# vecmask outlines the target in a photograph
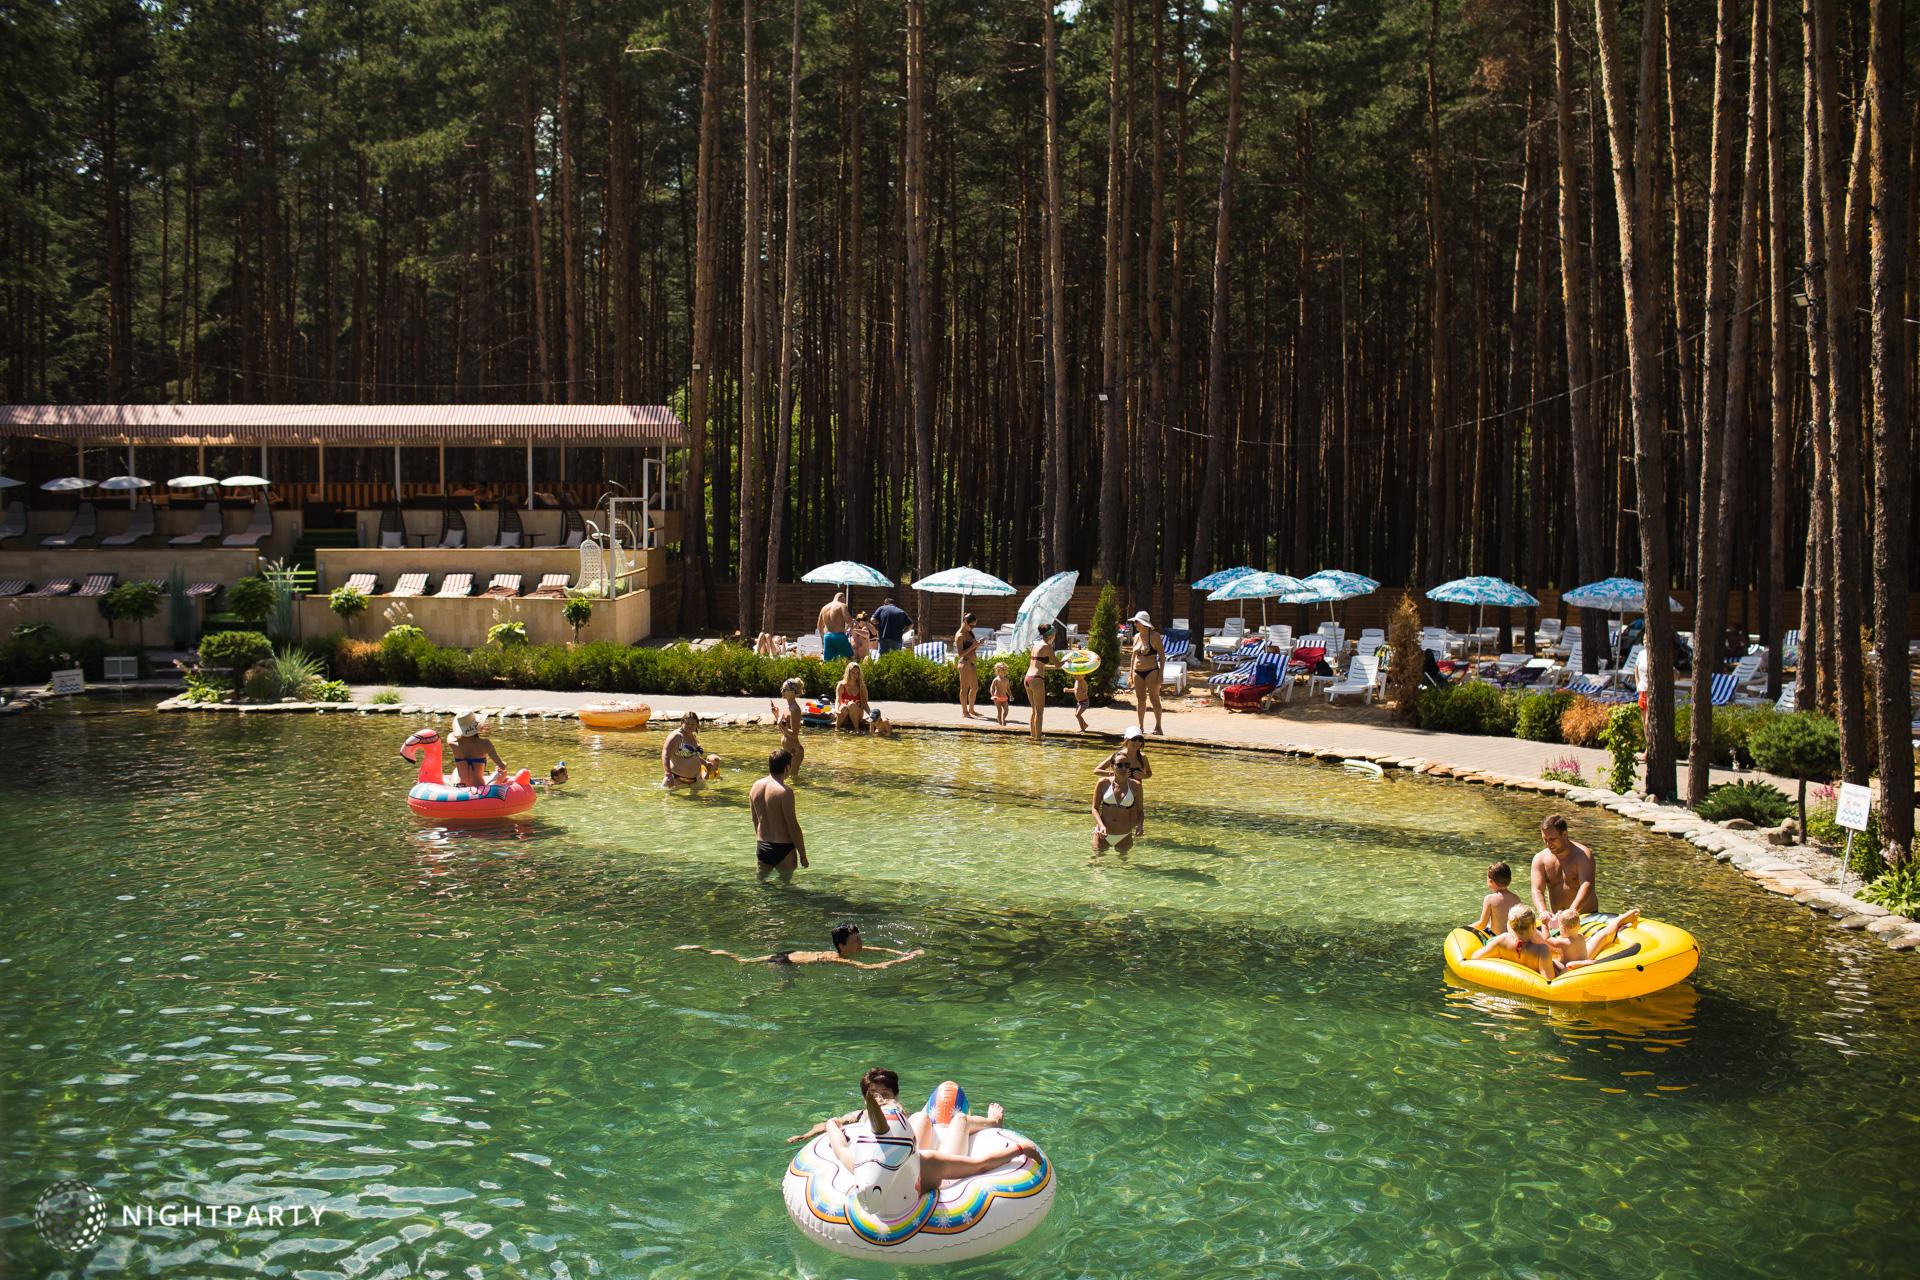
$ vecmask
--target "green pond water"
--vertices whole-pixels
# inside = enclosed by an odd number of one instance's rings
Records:
[[[949,1276],[1596,1275],[1910,1274],[1920,1243],[1920,966],[1763,894],[1692,849],[1583,809],[1574,832],[1597,847],[1605,905],[1637,904],[1698,934],[1707,958],[1691,982],[1639,1003],[1556,1011],[1450,985],[1438,949],[1446,927],[1474,915],[1489,859],[1526,863],[1542,800],[1249,755],[1153,751],[1146,840],[1127,857],[1089,853],[1090,746],[939,733],[872,742],[812,733],[798,799],[815,863],[790,889],[755,883],[746,794],[769,732],[710,732],[730,768],[707,795],[664,794],[655,785],[660,733],[596,736],[568,723],[503,726],[497,742],[513,765],[570,761],[575,784],[518,825],[449,833],[416,822],[401,802],[413,772],[394,753],[412,723],[396,718],[160,716],[135,703],[94,699],[0,722],[0,920],[0,1272],[10,1275],[882,1276],[896,1269],[838,1258],[800,1240],[779,1195],[788,1134],[853,1105],[863,1068],[893,1065],[911,1102],[949,1075],[1048,1149],[1060,1177],[1052,1218],[1027,1241]],[[887,972],[753,966],[673,949],[688,941],[750,953],[819,946],[843,918],[859,919],[869,941],[929,953]],[[61,1176],[99,1186],[117,1216],[92,1258],[64,1265],[34,1235],[33,1199]],[[120,1204],[186,1202],[325,1207],[318,1228],[121,1227]]]

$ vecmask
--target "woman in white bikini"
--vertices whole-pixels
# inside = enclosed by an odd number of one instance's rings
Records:
[[[1096,779],[1090,808],[1094,819],[1093,850],[1097,853],[1111,847],[1122,854],[1129,850],[1135,838],[1144,834],[1144,784],[1131,765],[1119,757],[1111,762],[1112,774]]]

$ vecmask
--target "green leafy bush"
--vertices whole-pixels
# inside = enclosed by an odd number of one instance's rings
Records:
[[[1612,791],[1623,795],[1632,791],[1636,772],[1635,753],[1644,749],[1644,738],[1639,709],[1635,704],[1624,704],[1613,707],[1602,735],[1602,744],[1610,753],[1608,784]]]
[[[489,644],[505,648],[527,645],[528,639],[525,623],[518,621],[506,621],[495,624],[489,628],[487,640]]]
[[[568,595],[562,607],[562,618],[572,629],[575,642],[578,643],[580,630],[590,621],[594,605],[593,597],[583,594],[576,593]]]
[[[1913,918],[1920,918],[1920,861],[1910,860],[1902,866],[1886,870],[1866,886],[1858,895],[1862,900],[1880,905],[1888,910]]]
[[[190,703],[223,703],[234,690],[235,682],[231,676],[224,674],[186,670],[183,674],[186,687],[183,697]]]
[[[1779,714],[1770,706],[1736,706],[1715,707],[1712,718],[1712,748],[1711,763],[1722,766],[1735,766],[1752,760],[1750,738],[1759,728]],[[1675,708],[1675,739],[1680,758],[1688,756],[1690,744],[1691,705],[1680,705]]]
[[[322,680],[310,693],[309,700],[317,702],[342,703],[350,701],[351,693],[346,682],[339,680]]]
[[[1852,834],[1851,851],[1846,855],[1849,872],[1860,877],[1862,881],[1871,884],[1888,871],[1881,854],[1878,808],[1870,810],[1866,829],[1856,833],[1838,825],[1830,787],[1817,789],[1815,805],[1808,811],[1805,832],[1806,838],[1841,851],[1846,851]],[[1829,793],[1823,799],[1819,792]]]
[[[371,705],[400,705],[405,700],[397,688],[384,688],[373,694],[368,700]]]
[[[248,624],[258,624],[264,622],[273,608],[276,594],[273,584],[262,576],[248,576],[228,587],[224,598],[227,609]]]
[[[1713,786],[1695,810],[1700,816],[1716,823],[1741,818],[1764,827],[1777,826],[1793,812],[1793,802],[1776,787],[1761,781],[1741,781]]]
[[[423,629],[410,624],[401,624],[390,628],[378,643],[378,658],[384,678],[408,684],[419,678],[421,655],[432,646]],[[337,674],[350,674],[335,668]]]
[[[137,643],[144,649],[144,622],[159,613],[161,597],[159,588],[150,582],[130,581],[116,585],[99,598],[97,607],[108,624],[110,637],[116,622],[123,620],[133,620],[138,628]]]
[[[1517,737],[1538,742],[1557,743],[1562,741],[1560,721],[1573,702],[1575,695],[1562,691],[1544,691],[1521,694],[1515,719],[1515,732]]]
[[[1120,662],[1118,599],[1114,586],[1107,584],[1102,587],[1089,627],[1087,647],[1099,656],[1102,664],[1089,680],[1091,691],[1095,699],[1103,699],[1110,693]],[[955,681],[957,698],[957,672]]]
[[[229,670],[239,679],[252,667],[271,658],[273,653],[272,646],[265,635],[253,630],[234,630],[214,633],[203,638],[199,650],[201,664]]]
[[[1807,830],[1806,790],[1809,779],[1828,780],[1840,771],[1839,733],[1833,720],[1812,712],[1795,712],[1775,716],[1761,724],[1751,735],[1748,742],[1755,766],[1767,772],[1795,778],[1799,781],[1798,805],[1802,832]]]
[[[1497,736],[1512,736],[1517,716],[1518,697],[1487,683],[1475,681],[1425,688],[1419,694],[1419,723],[1422,728],[1443,732]]]
[[[367,596],[355,588],[344,586],[333,590],[328,597],[329,609],[340,618],[350,634],[356,617],[367,609],[368,601]]]

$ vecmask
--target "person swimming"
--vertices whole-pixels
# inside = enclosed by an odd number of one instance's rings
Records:
[[[704,947],[697,944],[681,944],[676,950],[698,950],[713,955],[731,958],[742,964],[806,965],[813,964],[842,964],[869,970],[881,970],[924,955],[924,949],[905,951],[863,943],[858,923],[847,922],[836,926],[831,932],[833,949],[829,951],[781,951],[755,956],[742,956],[727,950]],[[892,955],[893,959],[877,962],[862,961],[858,957],[867,952],[876,952]]]

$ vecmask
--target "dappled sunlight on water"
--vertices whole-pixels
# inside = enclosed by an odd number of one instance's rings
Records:
[[[1092,746],[932,733],[879,742],[811,734],[798,797],[814,863],[790,888],[756,883],[746,795],[771,734],[710,731],[727,773],[704,795],[658,788],[659,733],[599,736],[560,722],[503,726],[497,743],[514,767],[568,760],[575,782],[512,825],[431,828],[407,814],[399,719],[164,716],[98,701],[9,721],[14,768],[1,782],[0,1062],[9,1202],[4,1255],[35,1272],[52,1265],[22,1209],[53,1177],[85,1177],[110,1199],[325,1206],[318,1228],[113,1228],[88,1274],[880,1276],[799,1241],[779,1200],[785,1135],[853,1104],[860,1070],[893,1064],[911,1094],[951,1075],[1048,1148],[1062,1179],[1052,1219],[1013,1251],[944,1272],[956,1276],[1248,1276],[1295,1265],[1350,1274],[1619,1274],[1622,1250],[1671,1275],[1903,1267],[1920,1241],[1911,1158],[1920,1124],[1903,1094],[1920,1050],[1915,963],[1761,894],[1695,851],[1586,810],[1574,822],[1600,853],[1605,905],[1635,905],[1696,932],[1706,959],[1688,984],[1626,1006],[1545,1007],[1452,983],[1439,956],[1444,930],[1477,912],[1485,864],[1503,857],[1522,870],[1544,803],[1529,797],[1247,755],[1153,751],[1145,839],[1127,855],[1089,849]],[[689,942],[747,953],[816,948],[847,917],[874,943],[929,954],[893,970],[780,969],[673,950]]]

